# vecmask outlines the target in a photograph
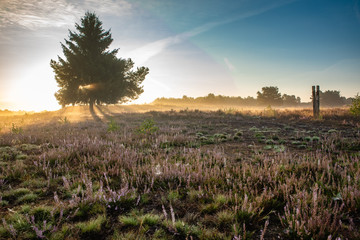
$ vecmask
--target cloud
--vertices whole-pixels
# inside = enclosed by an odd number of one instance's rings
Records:
[[[31,29],[33,30],[42,27],[48,27],[52,26],[59,27],[69,24],[69,22],[74,22],[74,19],[77,12],[72,4],[67,3],[65,0],[42,0],[38,1],[24,0],[6,0],[1,3],[0,8],[0,28],[9,27],[20,26],[24,28]]]
[[[237,69],[233,66],[233,64],[228,60],[229,59],[225,57],[224,60],[225,63],[229,70],[233,72],[234,71]]]
[[[31,0],[2,0],[0,3],[0,28],[19,26],[27,29],[34,30],[45,27],[67,27],[74,24],[78,17],[82,16],[86,10],[114,15],[123,15],[130,12],[131,6],[126,0],[105,0],[101,1],[91,0],[85,0],[82,2],[66,0],[39,0],[35,1]]]
[[[280,3],[274,4],[258,9],[237,15],[233,17],[228,18],[218,21],[210,22],[182,33],[159,40],[148,44],[144,46],[134,50],[128,54],[129,56],[134,59],[137,64],[141,65],[152,57],[157,55],[161,52],[168,47],[182,42],[190,38],[200,34],[208,31],[216,27],[220,26],[240,20],[259,15],[272,9],[274,9],[289,3],[296,1],[297,0],[291,0],[289,1],[283,1]]]
[[[131,9],[132,9],[132,5],[128,2],[124,0],[101,0],[103,1],[95,0],[85,0],[84,5],[85,10],[95,11],[99,13],[104,13],[113,15],[118,16],[125,15],[129,14]]]

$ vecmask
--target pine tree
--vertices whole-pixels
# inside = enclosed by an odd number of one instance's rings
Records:
[[[106,31],[102,28],[102,23],[94,13],[87,12],[81,20],[81,24],[75,24],[77,32],[73,32],[69,30],[69,39],[65,40],[65,44],[61,44],[65,58],[58,57],[58,61],[51,60],[50,64],[55,73],[55,79],[60,89],[54,94],[60,105],[65,106],[69,104],[89,104],[92,110],[94,103],[99,104],[105,103],[108,104],[122,103],[137,98],[143,91],[141,84],[150,70],[145,67],[139,67],[136,71],[132,70],[134,64],[131,59],[122,59],[116,57],[119,49],[115,49],[110,52],[108,49],[113,40],[111,36],[110,30]]]

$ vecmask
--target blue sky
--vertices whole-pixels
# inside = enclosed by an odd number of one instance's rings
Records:
[[[216,0],[131,0],[106,0],[102,1],[88,0],[75,1],[67,0],[0,0],[0,108],[35,110],[54,109],[59,108],[53,95],[57,88],[53,73],[49,65],[50,59],[56,59],[58,55],[62,55],[60,44],[67,36],[68,29],[74,30],[74,26],[87,10],[96,12],[102,21],[105,29],[111,28],[114,41],[110,48],[120,48],[118,57],[132,58],[138,66],[148,66],[151,72],[144,82],[144,92],[135,103],[150,102],[158,97],[202,96],[211,93],[235,96],[254,96],[264,86],[277,86],[282,93],[293,94],[301,97],[303,101],[309,101],[311,86],[319,84],[322,90],[340,90],[342,95],[350,97],[360,92],[360,0],[354,0]]]

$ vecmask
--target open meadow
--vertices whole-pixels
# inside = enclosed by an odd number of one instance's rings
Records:
[[[269,108],[256,111],[230,108],[221,110],[167,108],[152,106],[95,106],[92,112],[85,106],[70,107],[53,112],[9,114],[4,111],[0,113],[0,220],[0,239],[247,239],[360,239],[360,120],[350,114],[348,109],[332,109],[322,110],[320,119],[314,121],[311,109],[277,110]]]

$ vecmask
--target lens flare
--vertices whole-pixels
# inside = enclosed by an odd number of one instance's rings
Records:
[[[97,83],[93,83],[95,84],[81,85],[80,84],[79,89],[82,90],[94,90],[98,88],[99,88],[99,84]]]

